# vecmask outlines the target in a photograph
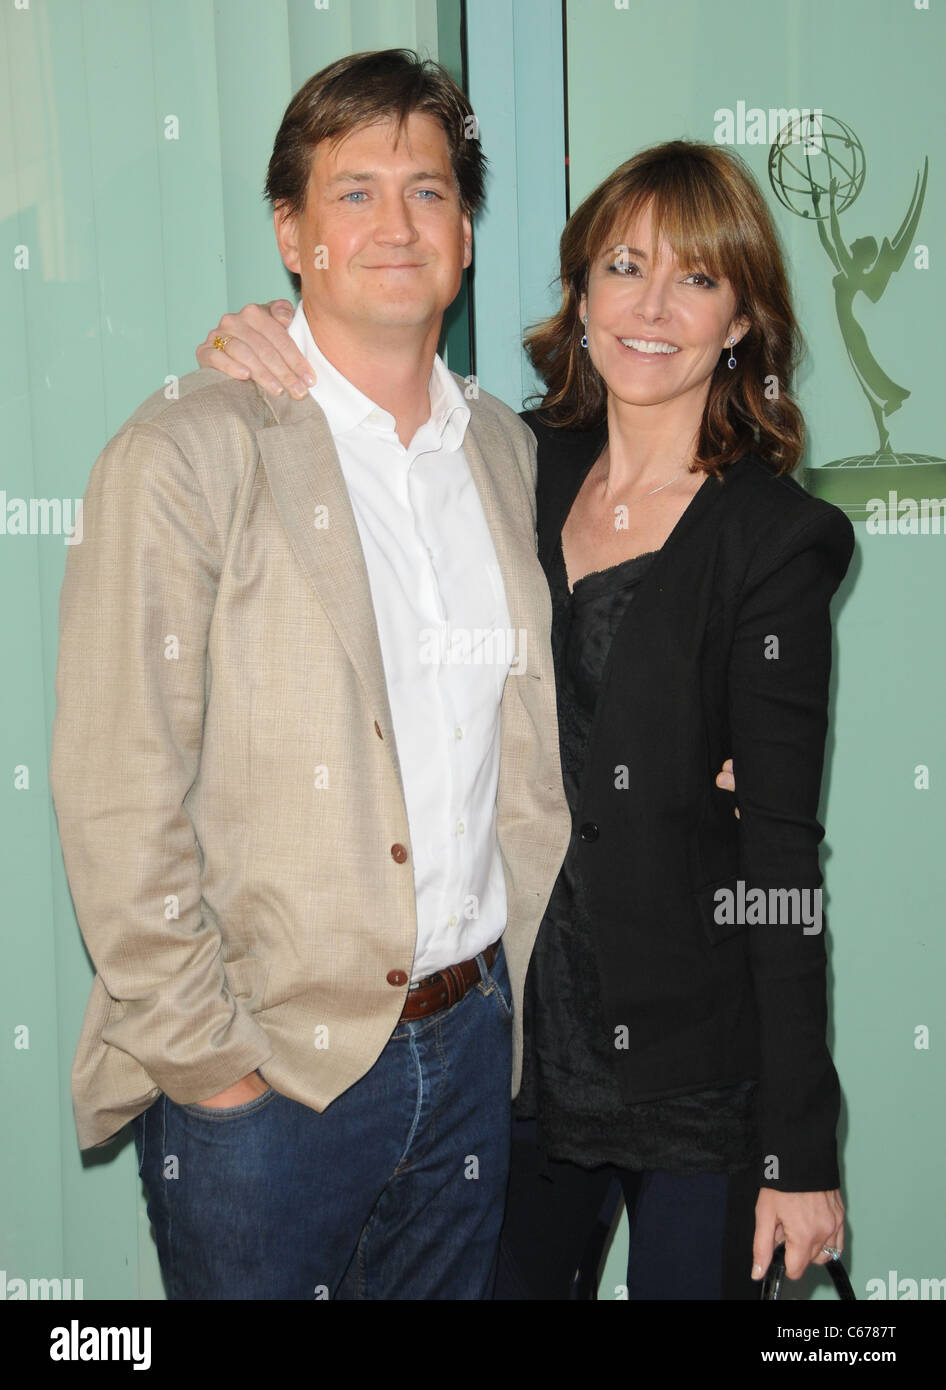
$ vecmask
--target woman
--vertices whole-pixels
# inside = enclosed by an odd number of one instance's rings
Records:
[[[573,815],[573,837],[537,940],[526,988],[524,1081],[519,1096],[498,1298],[566,1298],[613,1178],[622,1185],[630,1223],[628,1298],[754,1297],[776,1240],[787,1239],[789,1276],[832,1257],[844,1244],[835,1141],[840,1088],[827,1048],[817,811],[824,750],[830,653],[829,603],[849,564],[854,534],[843,513],[809,496],[788,476],[802,454],[803,422],[790,394],[799,341],[777,238],[762,197],[742,161],[718,147],[675,141],[640,153],[616,170],[572,215],[561,238],[561,308],[526,337],[527,351],[548,388],[539,408],[524,415],[538,440],[538,549],[551,589],[563,778]],[[710,777],[730,751],[738,774],[740,821]],[[271,378],[253,350],[261,318],[243,311],[255,329],[234,349],[263,385]],[[305,368],[286,339],[283,381]],[[222,366],[210,334],[201,358]]]

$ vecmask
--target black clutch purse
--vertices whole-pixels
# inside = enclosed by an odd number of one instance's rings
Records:
[[[772,1260],[763,1280],[760,1296],[760,1300],[775,1300],[779,1299],[785,1274],[785,1245],[781,1242],[775,1249]],[[834,1284],[839,1299],[846,1301],[856,1301],[856,1296],[840,1258],[835,1255],[825,1266]]]

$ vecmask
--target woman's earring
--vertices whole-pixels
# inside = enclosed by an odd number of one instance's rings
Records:
[[[580,341],[582,347],[587,349],[588,343],[587,333],[585,331]],[[584,314],[582,321],[585,326],[587,326],[588,316]]]
[[[728,360],[728,364],[729,369],[734,369],[737,364],[737,360],[733,354],[732,349],[736,341],[734,337],[731,337],[729,341],[730,347],[730,355]]]

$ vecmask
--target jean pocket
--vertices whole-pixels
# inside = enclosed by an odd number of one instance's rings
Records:
[[[485,981],[478,981],[477,987],[484,996],[495,998],[503,1015],[508,1018],[512,1018],[514,1009],[510,982],[504,960],[496,960]]]
[[[269,1103],[277,1093],[271,1086],[258,1096],[235,1106],[218,1107],[197,1103],[187,1103],[181,1104],[171,1101],[179,1109],[191,1115],[215,1122],[220,1122],[243,1117],[255,1113]]]

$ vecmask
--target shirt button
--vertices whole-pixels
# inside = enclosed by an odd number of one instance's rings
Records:
[[[404,863],[408,856],[408,853],[405,847],[399,843],[395,843],[391,848],[391,854],[393,859],[398,863]]]
[[[461,821],[457,821],[457,834],[463,834],[465,830],[465,824]]]
[[[455,736],[457,740],[462,739],[463,737],[463,731],[461,727],[457,726],[455,730]]]
[[[379,738],[383,738],[382,732],[379,725],[376,720],[374,723],[374,728],[376,733]]]
[[[581,825],[579,833],[580,837],[583,841],[592,842],[597,840],[599,836],[599,828],[597,824],[592,822],[587,822]]]
[[[395,969],[388,972],[386,979],[389,984],[396,987],[401,987],[407,983],[408,977],[404,971]]]
[[[457,924],[457,916],[454,914],[449,917],[448,921],[448,925],[452,927]]]

